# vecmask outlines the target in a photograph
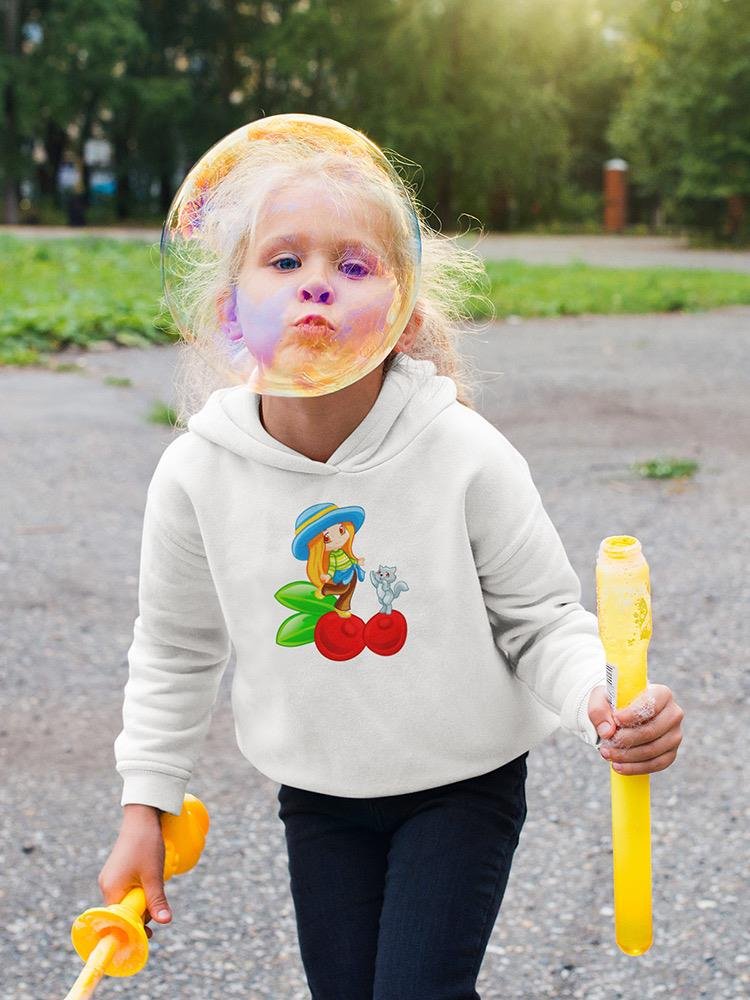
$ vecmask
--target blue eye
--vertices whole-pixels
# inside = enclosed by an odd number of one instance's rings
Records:
[[[296,263],[296,259],[290,256],[286,256],[277,260],[273,262],[272,266],[276,267],[275,266],[282,263],[286,261],[292,261]],[[290,270],[295,268],[282,268],[282,270]]]

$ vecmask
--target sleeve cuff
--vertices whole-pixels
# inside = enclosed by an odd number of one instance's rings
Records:
[[[177,816],[181,813],[188,780],[160,772],[152,771],[128,771],[123,773],[123,790],[120,805],[139,804],[149,805]]]
[[[585,743],[597,748],[600,738],[588,714],[588,703],[591,692],[595,687],[606,684],[606,667],[598,666],[595,673],[580,686],[576,687],[567,697],[561,713],[561,723],[562,727],[575,734]]]

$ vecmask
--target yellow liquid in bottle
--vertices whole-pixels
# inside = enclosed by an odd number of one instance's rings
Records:
[[[596,568],[597,611],[600,637],[606,653],[608,668],[608,688],[616,710],[625,707],[647,687],[647,649],[652,630],[651,602],[649,570],[638,540],[631,536],[611,536],[601,541]],[[615,936],[618,947],[625,953],[634,956],[645,953],[652,946],[651,849],[650,813],[650,775],[619,775],[610,765]]]

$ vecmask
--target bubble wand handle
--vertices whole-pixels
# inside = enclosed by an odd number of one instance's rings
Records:
[[[139,886],[131,889],[120,902],[87,910],[74,921],[71,931],[72,944],[86,965],[64,1000],[89,1000],[104,975],[123,977],[137,973],[146,964],[148,957],[148,942],[143,919],[147,908],[143,888]],[[202,802],[194,796],[186,793],[179,817],[163,812],[160,820],[165,849],[165,856],[163,877],[165,881],[194,867],[201,855],[209,827],[208,813]]]
[[[120,938],[114,934],[108,934],[101,938],[89,956],[81,972],[64,1000],[88,1000],[92,997],[97,986],[106,973],[107,968],[114,957],[120,945]]]
[[[600,546],[596,566],[597,611],[600,635],[607,659],[607,686],[610,703],[615,710],[625,707],[647,688],[647,650],[652,632],[651,600],[649,570],[638,539],[626,535],[605,537]],[[644,953],[653,945],[650,808],[650,775],[621,775],[610,766],[615,938],[617,945],[625,954],[636,956]]]

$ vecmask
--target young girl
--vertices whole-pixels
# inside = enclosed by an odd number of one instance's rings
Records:
[[[149,921],[172,919],[163,886],[160,811],[179,813],[232,648],[237,652],[232,699],[239,750],[266,777],[278,783],[302,962],[314,1000],[464,1000],[478,997],[475,985],[526,816],[527,753],[561,726],[591,746],[616,733],[603,752],[630,774],[662,770],[676,758],[682,713],[665,685],[650,685],[647,702],[613,714],[605,694],[605,661],[595,617],[579,604],[580,586],[520,453],[471,406],[470,382],[456,345],[470,280],[483,273],[477,258],[429,229],[411,196],[421,244],[421,274],[410,292],[414,245],[403,222],[405,190],[393,183],[374,209],[356,159],[298,142],[291,157],[281,138],[272,145],[248,142],[241,158],[215,171],[188,224],[212,247],[186,285],[193,293],[182,317],[192,336],[179,397],[189,428],[165,449],[149,486],[144,517],[139,599],[116,759],[124,783],[122,831],[98,879],[106,903],[118,901],[133,883],[145,887]],[[233,364],[222,364],[219,332],[231,349]],[[381,347],[357,350],[376,331]],[[220,381],[206,399],[209,379]]]

